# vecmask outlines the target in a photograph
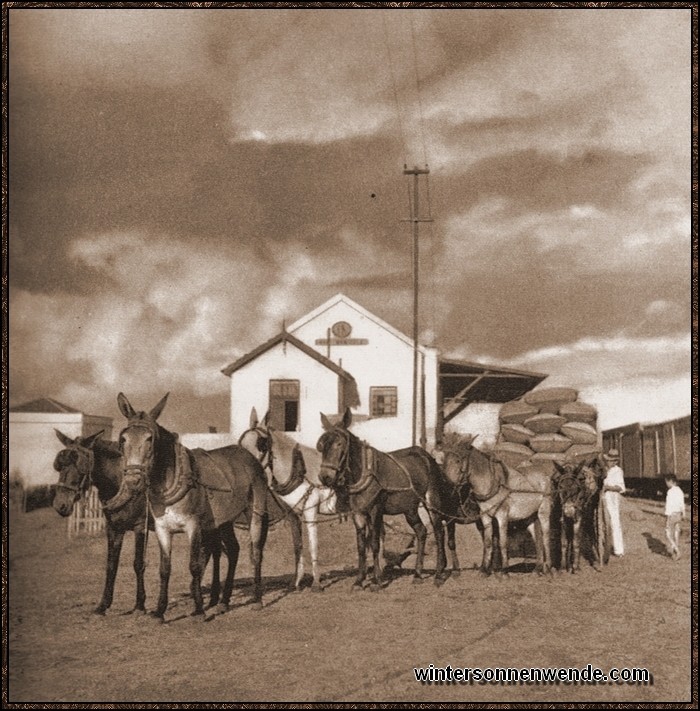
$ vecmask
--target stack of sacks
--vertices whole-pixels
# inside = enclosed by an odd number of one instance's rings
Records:
[[[544,466],[554,472],[554,462],[564,463],[568,462],[577,463],[592,458],[600,453],[600,438],[596,428],[597,412],[594,407],[578,400],[578,393],[575,389],[559,387],[532,391],[519,400],[514,400],[503,405],[499,414],[500,431],[494,454],[509,466],[523,470],[535,464]]]

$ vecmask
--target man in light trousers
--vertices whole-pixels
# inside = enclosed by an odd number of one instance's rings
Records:
[[[621,496],[625,491],[624,474],[622,469],[619,465],[619,453],[617,449],[610,449],[608,453],[603,456],[607,469],[607,473],[603,483],[603,496],[604,504],[610,526],[612,539],[612,551],[614,556],[621,558],[624,554],[624,544],[620,516],[620,504]]]

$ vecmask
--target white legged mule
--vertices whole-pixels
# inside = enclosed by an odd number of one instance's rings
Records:
[[[332,489],[319,485],[307,477],[307,472],[319,472],[321,456],[315,449],[301,446],[285,433],[274,430],[269,426],[267,414],[260,423],[254,407],[251,412],[250,426],[240,437],[238,443],[256,456],[269,475],[270,489],[289,509],[289,514],[305,524],[307,531],[313,578],[312,591],[321,592],[320,575],[318,565],[318,527],[319,515],[337,515],[337,496]],[[304,573],[304,564],[301,542],[295,545],[295,572],[294,587],[299,591]]]

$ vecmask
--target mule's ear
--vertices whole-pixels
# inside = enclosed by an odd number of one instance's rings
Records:
[[[168,398],[169,392],[157,403],[157,405],[150,411],[149,415],[155,420],[157,420],[164,408]]]
[[[262,423],[264,427],[269,429],[270,427],[269,422],[270,416],[269,409],[265,414],[263,418]]]
[[[552,478],[554,479],[558,479],[558,478],[566,473],[566,471],[565,467],[558,462],[554,461],[553,463],[554,465],[556,470]]]
[[[329,431],[333,429],[333,426],[327,417],[322,413],[320,413],[321,421],[323,428],[325,431]]]
[[[254,406],[251,410],[249,424],[249,429],[256,429],[258,425],[258,418],[257,413],[255,408]]]
[[[92,448],[97,439],[99,439],[104,432],[104,429],[83,439],[81,445],[89,449]]]
[[[58,429],[54,428],[57,437],[62,444],[66,447],[68,447],[74,444],[74,440],[71,439],[64,434],[60,431]]]
[[[121,413],[128,419],[132,417],[136,414],[135,411],[124,394],[120,392],[117,398],[119,408]]]
[[[346,407],[341,423],[344,429],[348,429],[352,422],[352,413],[349,407]]]

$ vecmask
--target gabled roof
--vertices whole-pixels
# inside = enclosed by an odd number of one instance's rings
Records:
[[[349,381],[354,381],[353,376],[332,361],[291,334],[287,331],[283,331],[221,370],[227,377],[263,353],[281,343],[288,343],[323,365],[341,377]]]
[[[366,318],[381,327],[400,340],[409,346],[413,348],[413,340],[390,324],[369,311],[353,300],[342,293],[338,293],[333,297],[299,319],[290,325],[287,329],[288,332],[292,333],[308,323],[334,306],[341,302],[353,309]],[[425,354],[425,347],[419,344],[418,349]]]
[[[36,413],[80,413],[81,411],[66,405],[50,398],[41,398],[22,404],[13,406],[9,408],[9,412]]]

